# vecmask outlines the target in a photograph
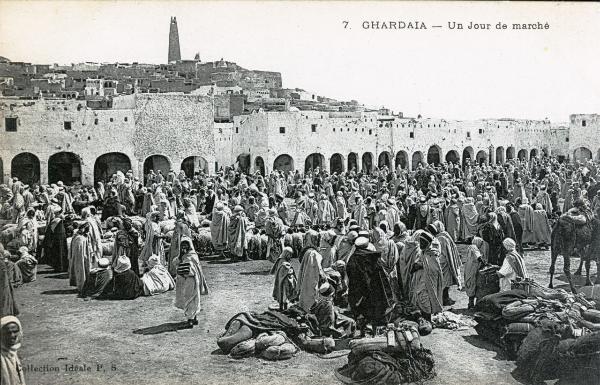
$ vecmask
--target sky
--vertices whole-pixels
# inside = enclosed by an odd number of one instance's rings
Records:
[[[68,64],[87,61],[163,63],[167,61],[168,36],[170,17],[177,16],[182,58],[191,60],[198,51],[202,61],[227,60],[249,69],[277,71],[282,73],[284,88],[304,88],[317,94],[343,100],[355,99],[370,107],[386,107],[405,115],[452,119],[500,118],[550,119],[555,122],[566,122],[571,113],[600,113],[600,3],[535,3],[399,2],[289,2],[78,1],[14,1],[0,0],[0,55],[15,61]],[[397,21],[424,23],[427,29],[364,29],[364,21]],[[548,23],[549,29],[512,31],[512,23]],[[467,25],[471,22],[491,25],[491,30],[468,30]],[[463,23],[464,30],[448,29],[449,22]],[[498,22],[507,24],[505,31],[494,28]]]

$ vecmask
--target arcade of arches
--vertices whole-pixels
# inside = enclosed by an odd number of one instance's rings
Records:
[[[438,164],[444,161],[463,165],[474,159],[480,164],[491,161],[500,164],[515,158],[522,160],[549,155],[549,148],[521,149],[517,152],[514,146],[491,148],[487,150],[480,150],[476,152],[469,146],[463,149],[461,158],[459,150],[448,150],[443,157],[442,149],[436,145],[431,145],[425,158],[424,152],[417,151],[410,155],[403,149],[394,154],[384,150],[378,155],[376,164],[373,153],[367,152],[361,154],[352,151],[346,156],[340,153],[334,153],[328,160],[320,153],[312,153],[304,160],[305,171],[318,167],[322,169],[328,167],[330,172],[342,172],[352,170],[372,173],[374,165],[416,170],[420,163]],[[5,165],[6,158],[0,158],[0,179],[5,182],[6,177],[16,177],[28,184],[43,183],[55,183],[60,180],[67,185],[83,181],[82,161],[78,154],[70,152],[58,152],[49,157],[47,166],[48,176],[42,174],[40,159],[32,153],[24,152],[17,155]],[[132,169],[131,157],[121,152],[110,152],[97,157],[94,162],[93,175],[93,182],[109,179],[111,175],[118,171],[126,172]],[[173,168],[169,158],[163,155],[151,155],[143,161],[143,175],[148,174],[151,169],[155,171],[161,170],[164,176]],[[258,156],[252,159],[249,154],[240,154],[237,159],[240,168],[246,172],[253,170],[265,175],[268,171],[263,156]],[[189,156],[182,161],[180,169],[190,176],[199,171],[210,172],[209,164],[205,157],[198,156]],[[295,171],[295,160],[288,154],[281,154],[273,161],[273,170],[286,171]],[[586,147],[579,147],[571,155],[578,160],[587,160],[596,157],[600,160],[600,148],[596,154]],[[567,158],[566,153],[561,158]]]

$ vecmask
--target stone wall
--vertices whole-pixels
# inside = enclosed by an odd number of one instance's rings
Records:
[[[582,149],[595,159],[600,160],[600,114],[570,114],[569,135],[569,154],[571,157],[576,156],[575,153],[578,149]],[[583,151],[579,150],[578,154]]]
[[[348,169],[348,160],[351,152],[357,157],[358,169],[362,169],[362,159],[371,157],[373,165],[388,164],[395,168],[397,156],[406,158],[406,167],[413,168],[419,160],[426,163],[428,153],[438,153],[440,161],[453,159],[461,161],[467,153],[470,158],[494,162],[503,162],[509,158],[537,156],[551,153],[550,133],[551,125],[548,121],[514,120],[508,119],[464,121],[447,121],[443,119],[416,119],[387,115],[379,115],[375,112],[348,112],[291,111],[287,112],[259,112],[244,116],[235,117],[231,143],[233,158],[240,154],[251,153],[253,166],[255,157],[263,158],[267,171],[273,170],[273,163],[278,156],[287,153],[294,161],[294,168],[303,171],[306,158],[313,153],[321,154],[323,158],[323,167],[329,170],[332,157],[341,157],[344,171]]]
[[[208,162],[210,171],[214,171],[215,153],[213,130],[212,102],[210,98],[184,95],[143,95],[139,94],[113,98],[113,109],[91,109],[86,107],[85,101],[71,100],[22,100],[11,98],[0,98],[0,151],[4,181],[12,175],[11,163],[16,156],[23,153],[32,153],[39,161],[39,175],[42,183],[48,183],[49,160],[52,155],[63,152],[73,153],[80,164],[81,184],[92,184],[94,180],[94,166],[98,158],[105,154],[118,152],[128,157],[133,174],[142,177],[144,161],[148,156],[162,154],[168,158],[173,169],[179,171],[182,161],[189,156],[200,156]],[[17,131],[9,133],[6,129],[7,118],[16,118]]]
[[[185,158],[192,156],[198,156],[204,158],[209,165],[214,165],[215,159],[215,148],[213,134],[213,108],[211,98],[202,96],[184,95],[138,94],[136,98],[135,119],[135,132],[134,137],[135,149],[134,153],[137,160],[142,164],[146,158],[152,155],[164,155],[169,161],[172,169],[178,171]],[[214,167],[210,166],[210,171],[214,171]]]

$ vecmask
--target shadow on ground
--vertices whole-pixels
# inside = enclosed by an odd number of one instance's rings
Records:
[[[481,337],[477,335],[469,335],[467,336],[463,336],[463,339],[470,344],[478,348],[486,350],[496,352],[496,356],[492,359],[500,361],[505,361],[510,360],[504,350]]]
[[[161,333],[174,332],[179,330],[188,329],[192,329],[187,322],[183,321],[184,322],[166,323],[151,327],[133,330],[133,334],[150,335],[163,334]]]
[[[263,271],[259,271],[243,272],[238,273],[241,275],[250,275],[265,276],[270,275],[270,270],[267,270]]]
[[[44,295],[61,295],[74,294],[78,294],[78,289],[59,289],[57,290],[52,290],[42,291],[41,294]]]

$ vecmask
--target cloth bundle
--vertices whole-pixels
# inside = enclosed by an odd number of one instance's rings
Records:
[[[433,315],[431,320],[435,328],[440,328],[454,330],[464,330],[471,327],[475,327],[476,323],[471,317],[464,315],[460,315],[453,313],[449,311],[445,311]]]

